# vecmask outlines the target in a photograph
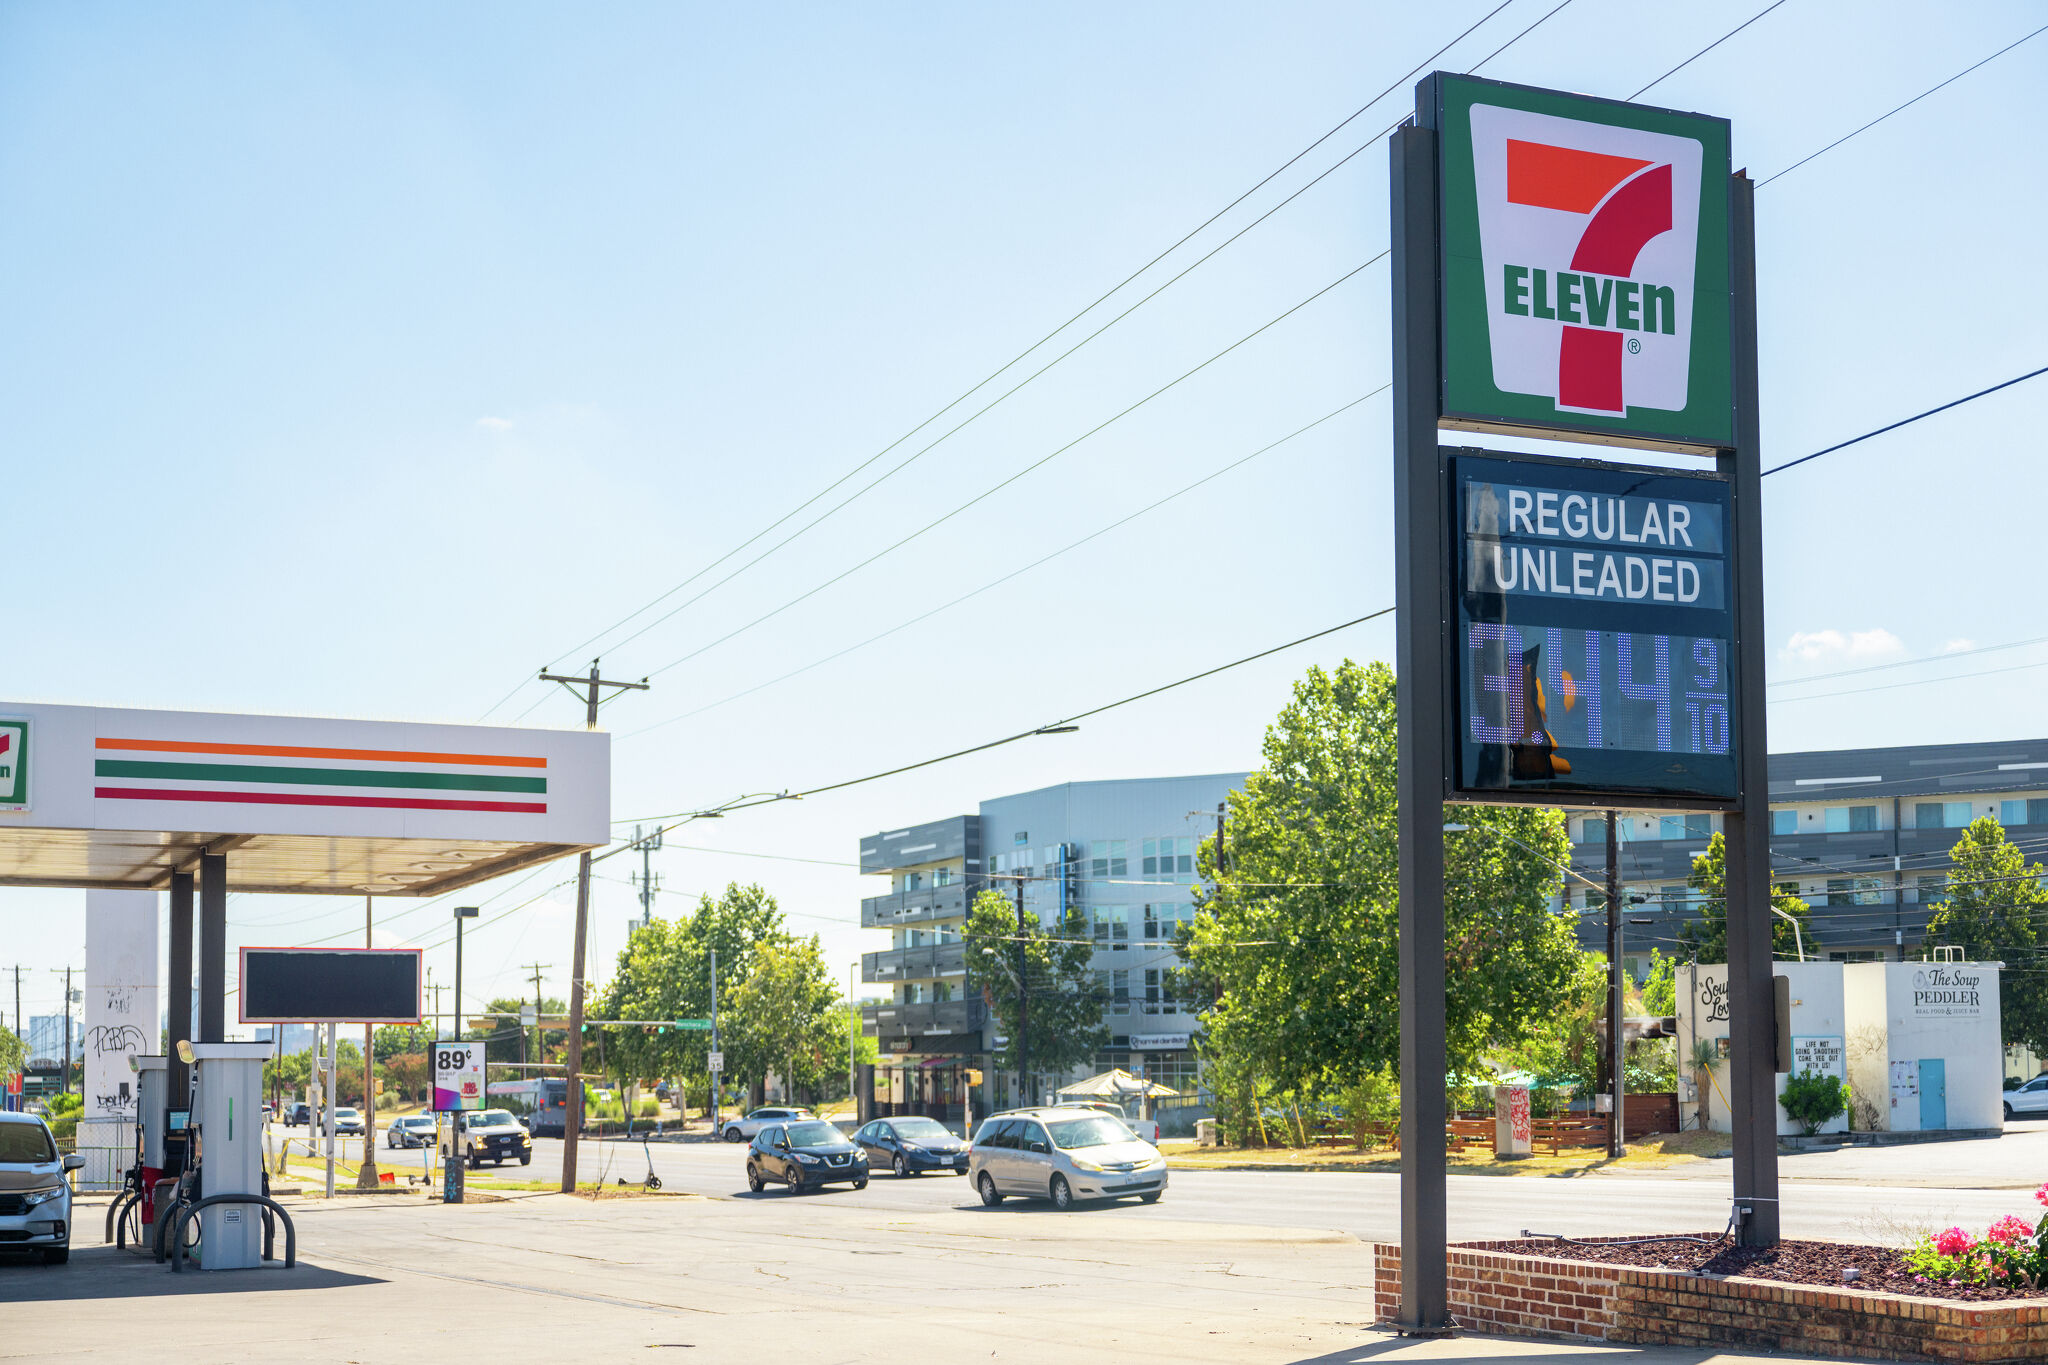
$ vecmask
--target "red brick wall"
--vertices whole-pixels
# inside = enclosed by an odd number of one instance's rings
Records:
[[[1699,1347],[1729,1345],[1825,1355],[1908,1360],[1999,1361],[2048,1360],[2048,1299],[2014,1300],[1982,1305],[1949,1304],[1853,1290],[1834,1291],[1748,1279],[1707,1277],[1546,1258],[1494,1250],[1500,1244],[1470,1243],[1450,1249],[1450,1312],[1460,1326],[1477,1332]],[[1401,1249],[1383,1242],[1374,1248],[1374,1309],[1380,1320],[1394,1320],[1399,1310]]]

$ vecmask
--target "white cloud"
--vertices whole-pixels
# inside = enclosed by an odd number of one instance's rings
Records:
[[[1948,641],[1943,646],[1943,653],[1953,653],[1974,648],[1974,640],[1964,637],[1959,637]]]
[[[477,419],[476,424],[479,428],[496,432],[502,432],[512,429],[515,424],[512,420],[500,417],[487,416]]]
[[[1786,643],[1786,656],[1810,662],[1838,659],[1865,659],[1885,656],[1903,652],[1903,642],[1888,630],[1881,628],[1846,632],[1831,628],[1818,631],[1794,633]]]

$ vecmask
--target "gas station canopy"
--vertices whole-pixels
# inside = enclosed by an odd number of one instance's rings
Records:
[[[609,735],[593,732],[0,703],[0,886],[146,889],[166,887],[173,872],[190,870],[202,854],[227,854],[227,889],[244,892],[432,896],[539,862],[607,844],[609,837]]]

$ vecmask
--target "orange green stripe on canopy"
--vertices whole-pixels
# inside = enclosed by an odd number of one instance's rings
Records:
[[[546,757],[102,737],[96,740],[95,796],[110,799],[300,806],[361,807],[544,814],[545,799],[514,800],[509,797],[545,798],[547,787]]]

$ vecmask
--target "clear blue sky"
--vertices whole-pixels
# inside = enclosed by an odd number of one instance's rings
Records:
[[[25,699],[474,721],[535,668],[585,662],[572,649],[891,442],[1268,173],[1489,9],[1489,5],[741,8],[701,6],[13,6],[0,11],[0,422],[11,586],[1,691]],[[631,734],[843,648],[1052,551],[1381,385],[1388,372],[1383,264],[947,525],[613,706],[617,815],[653,814],[864,773],[1042,723],[1391,603],[1387,408],[1379,398],[1124,528],[883,642],[700,716]],[[1789,458],[2045,362],[2048,279],[2037,266],[2048,36],[2006,56],[1758,194],[1766,453]],[[2035,594],[2047,476],[2022,419],[2048,395],[2041,381],[1768,481],[1768,605],[1776,679],[2048,634]],[[718,639],[1056,448],[1381,251],[1386,241],[1385,152],[1376,145],[1054,371],[768,561],[604,659],[635,678]],[[1382,621],[1048,738],[833,797],[690,827],[657,862],[677,893],[758,877],[842,964],[863,948],[855,901],[876,889],[844,868],[697,852],[680,845],[850,861],[859,836],[1054,781],[1251,767],[1265,723],[1308,663],[1391,653]],[[1650,99],[1732,118],[1737,162],[1763,178],[2037,26],[2039,6],[1789,3],[1656,88]],[[1577,0],[1484,69],[1485,75],[1622,97],[1762,7]],[[2040,670],[1773,706],[1774,749],[2040,734]],[[545,961],[551,993],[567,984],[569,892],[479,928],[468,956],[473,1005]],[[83,959],[82,896],[0,890],[0,965],[33,968],[30,1013],[55,1005],[50,968]],[[1395,119],[1406,86],[1148,277],[1148,289]],[[241,898],[230,909],[235,942],[297,942],[358,923],[359,903]],[[1555,0],[1517,0],[1438,63],[1463,69],[1537,19]],[[622,941],[632,889],[597,883],[592,975],[602,976]],[[492,718],[574,725],[575,704],[529,684]],[[390,943],[442,937],[443,912],[390,901]],[[1956,662],[1948,671],[2048,661],[2040,647]],[[1940,674],[1936,666],[1843,681],[1849,688]]]

